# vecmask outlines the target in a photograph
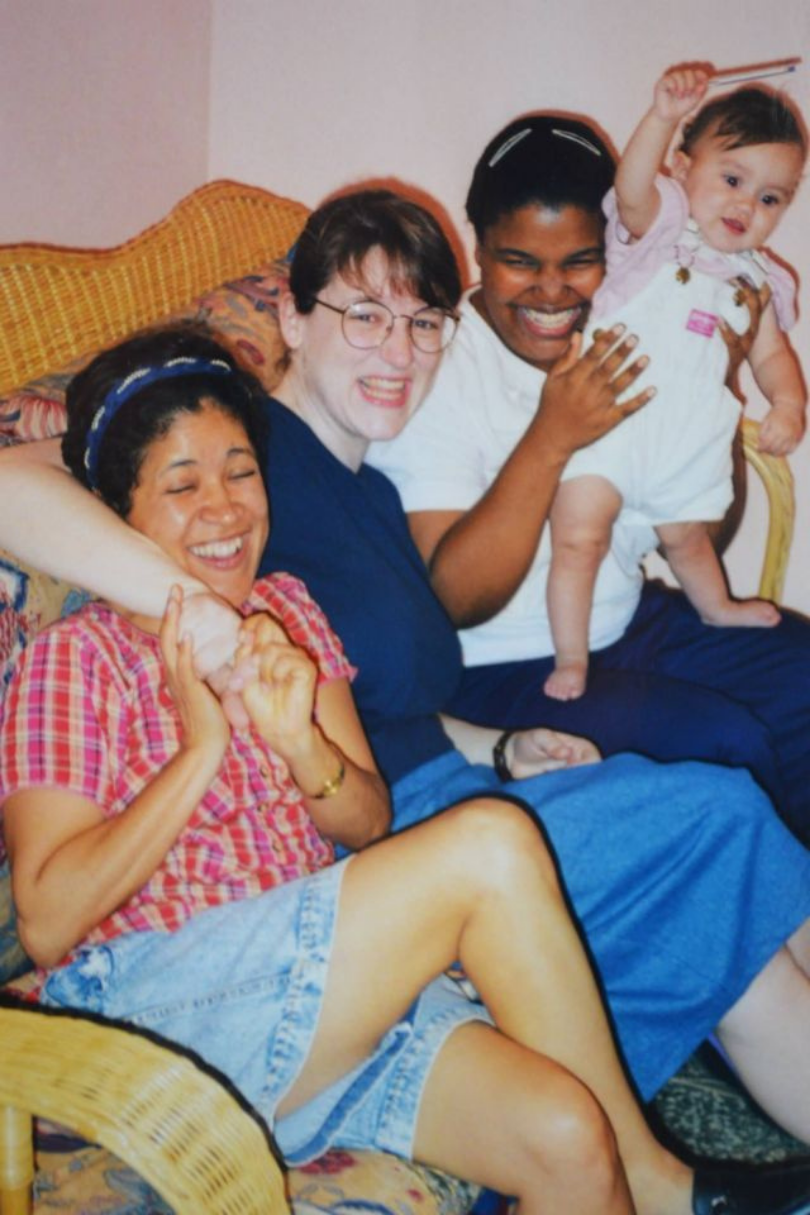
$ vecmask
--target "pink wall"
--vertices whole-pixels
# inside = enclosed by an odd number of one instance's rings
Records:
[[[162,215],[179,198],[206,179],[210,56],[210,3],[205,0],[0,0],[0,32],[3,66],[0,75],[0,137],[4,180],[0,193],[0,241],[35,239],[58,243],[100,245],[122,241]]]
[[[810,3],[806,0],[727,0],[678,0],[616,0],[610,5],[588,0],[305,0],[214,0],[210,174],[244,178],[313,204],[338,185],[372,176],[394,175],[430,191],[445,207],[466,237],[462,205],[473,163],[488,138],[508,119],[526,110],[553,107],[595,115],[620,146],[648,103],[654,78],[667,65],[698,58],[729,67],[798,54],[806,66],[790,80],[790,92],[810,120]],[[774,239],[774,247],[797,269],[803,281],[803,315],[793,339],[810,376],[810,185],[806,184]],[[810,613],[810,438],[792,460],[798,481],[799,525],[788,577],[786,600]],[[764,525],[764,506],[757,486],[752,484],[745,524],[728,557],[733,584],[740,594],[755,589]],[[763,404],[752,388],[750,413],[758,417]]]

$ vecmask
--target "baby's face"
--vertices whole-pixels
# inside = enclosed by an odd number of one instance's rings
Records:
[[[794,144],[773,143],[731,148],[722,140],[707,132],[694,146],[690,155],[678,151],[673,164],[673,174],[685,188],[689,201],[690,213],[708,244],[722,252],[736,252],[758,248],[766,243],[792,198],[799,183],[804,163],[803,151]]]

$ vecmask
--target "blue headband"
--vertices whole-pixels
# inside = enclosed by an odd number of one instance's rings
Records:
[[[217,359],[211,360],[187,356],[179,356],[155,367],[143,367],[133,371],[108,392],[94,416],[86,438],[84,462],[90,487],[97,488],[98,457],[102,442],[109,426],[121,407],[131,398],[145,388],[159,382],[180,377],[207,375],[221,376],[232,374],[234,369],[224,360]]]

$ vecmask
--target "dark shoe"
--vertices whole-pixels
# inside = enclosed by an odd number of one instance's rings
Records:
[[[792,1163],[788,1161],[782,1164],[755,1166],[730,1166],[722,1168],[697,1169],[694,1178],[692,1203],[694,1215],[810,1215],[810,1164],[805,1158]]]

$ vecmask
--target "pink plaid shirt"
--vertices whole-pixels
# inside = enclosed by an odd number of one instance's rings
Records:
[[[179,748],[180,722],[165,680],[158,641],[103,604],[93,603],[38,635],[22,657],[6,696],[0,720],[0,805],[14,791],[44,788],[68,790],[94,802],[108,818],[122,813]],[[151,878],[130,900],[95,927],[84,941],[96,943],[130,932],[150,929],[172,931],[202,909],[247,897],[320,869],[334,861],[333,847],[317,830],[284,762],[252,731],[234,732],[220,771],[182,833]],[[246,613],[267,610],[281,621],[292,640],[306,649],[318,666],[321,683],[354,674],[335,635],[299,580],[284,573],[259,580],[245,608]]]

